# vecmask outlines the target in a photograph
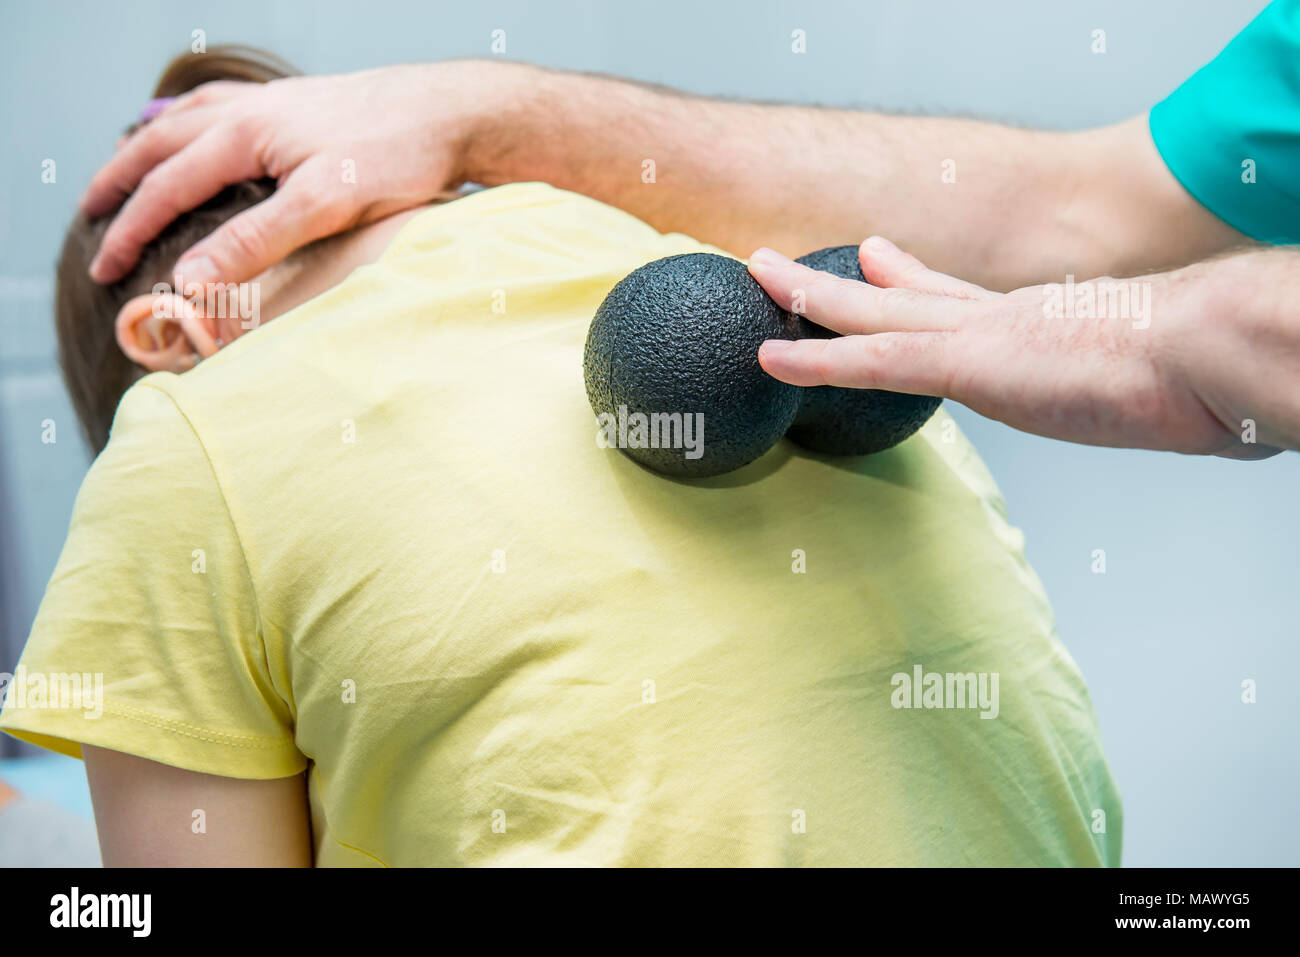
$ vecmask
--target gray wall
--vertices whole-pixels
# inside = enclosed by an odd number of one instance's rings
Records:
[[[241,41],[272,48],[311,72],[341,71],[394,62],[488,54],[491,29],[506,29],[509,57],[564,67],[614,72],[712,94],[980,115],[1057,129],[1102,124],[1141,112],[1211,56],[1263,6],[1262,0],[1095,0],[1083,5],[1036,0],[819,3],[675,0],[634,3],[259,3],[206,4],[160,2],[10,4],[0,36],[0,111],[6,143],[0,168],[0,495],[4,622],[12,631],[0,668],[7,671],[55,560],[86,459],[52,365],[47,278],[78,193],[143,102],[161,65],[202,27],[210,43]],[[1057,609],[1060,632],[1089,679],[1109,754],[1126,802],[1126,864],[1300,864],[1300,838],[1293,814],[1300,802],[1300,760],[1294,746],[1300,712],[1292,676],[1300,671],[1296,637],[1300,459],[1293,453],[1258,464],[1073,447],[1019,434],[958,409],[956,414],[998,478]],[[1258,704],[1240,704],[1240,682],[1249,676],[1259,681]],[[39,424],[47,417],[58,421],[58,443],[42,445]],[[790,31],[807,30],[808,54],[790,54]],[[1092,29],[1107,30],[1107,55],[1089,53]],[[1092,549],[1107,550],[1108,574],[1090,574]],[[57,162],[57,183],[40,183],[41,161]]]

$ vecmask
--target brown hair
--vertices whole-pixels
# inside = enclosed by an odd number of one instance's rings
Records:
[[[134,269],[122,279],[104,286],[91,280],[87,272],[113,216],[90,220],[80,213],[68,229],[56,272],[55,317],[60,366],[74,408],[93,453],[98,454],[107,443],[112,421],[122,395],[148,371],[126,357],[117,345],[114,320],[122,305],[134,296],[150,292],[157,283],[170,283],[173,266],[181,254],[230,218],[267,198],[276,187],[272,179],[237,183],[187,214],[182,214],[144,249]],[[214,79],[262,82],[298,74],[295,69],[272,55],[245,46],[220,46],[203,53],[186,53],[167,65],[154,89],[153,98],[177,96]]]

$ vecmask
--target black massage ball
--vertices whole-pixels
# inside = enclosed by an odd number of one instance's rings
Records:
[[[872,390],[790,386],[766,374],[757,361],[758,348],[766,339],[829,338],[837,334],[778,307],[739,261],[712,254],[694,253],[663,258],[637,269],[619,282],[602,302],[589,329],[584,358],[585,385],[603,444],[618,448],[648,468],[677,477],[704,477],[732,471],[758,459],[784,435],[816,452],[839,455],[861,455],[889,448],[916,432],[933,413],[940,399]],[[855,246],[818,250],[798,262],[863,282]]]
[[[635,270],[614,287],[599,308],[589,330],[583,363],[588,397],[606,441],[650,469],[676,476],[703,477],[729,472],[756,460],[776,443],[796,418],[802,390],[770,377],[757,363],[758,346],[769,338],[793,338],[796,318],[778,307],[739,261],[713,254],[691,253],[660,259]]]
[[[829,386],[805,387],[800,412],[786,436],[796,443],[817,452],[835,455],[863,455],[888,449],[914,434],[928,421],[941,402],[940,398],[876,390],[852,389]],[[856,245],[824,248],[795,260],[811,268],[844,278],[865,282]],[[837,333],[800,317],[797,338],[835,338]]]

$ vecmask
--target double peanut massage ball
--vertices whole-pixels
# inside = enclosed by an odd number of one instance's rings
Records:
[[[767,339],[832,338],[838,334],[778,307],[739,261],[713,254],[693,253],[659,259],[633,271],[613,288],[599,308],[589,329],[584,358],[584,375],[588,399],[607,440],[645,467],[675,477],[706,477],[733,471],[758,459],[784,436],[813,452],[855,457],[889,449],[917,431],[933,414],[941,399],[876,390],[793,386],[769,376],[757,362],[758,346]],[[864,282],[855,245],[821,249],[798,259],[801,265]]]

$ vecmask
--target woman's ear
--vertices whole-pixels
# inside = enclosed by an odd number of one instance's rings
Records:
[[[194,367],[200,360],[216,353],[219,347],[214,337],[214,324],[206,319],[196,304],[171,292],[155,292],[134,297],[122,306],[115,320],[116,339],[123,352],[128,358],[151,371],[185,372]]]

